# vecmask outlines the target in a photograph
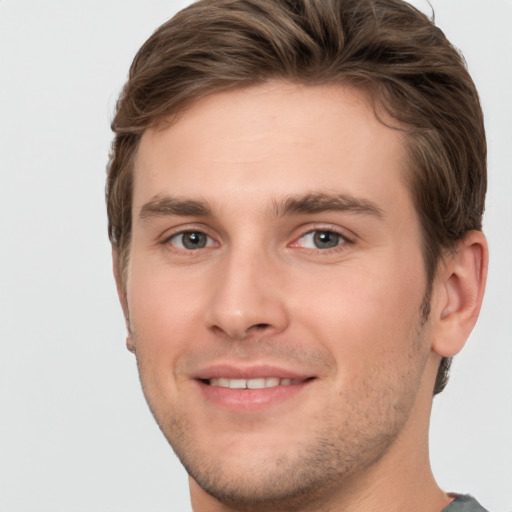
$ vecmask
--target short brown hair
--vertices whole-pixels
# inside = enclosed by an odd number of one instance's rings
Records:
[[[116,248],[120,273],[124,275],[129,255],[132,214],[132,164],[141,137],[145,130],[173,116],[198,99],[212,93],[260,84],[275,79],[306,85],[334,83],[350,84],[367,92],[378,112],[383,110],[398,122],[400,129],[406,130],[410,169],[406,177],[422,227],[423,247],[429,297],[438,262],[445,251],[453,249],[469,230],[480,230],[486,189],[486,144],[482,113],[477,92],[461,56],[429,18],[402,0],[200,0],[180,12],[156,31],[139,50],[132,64],[127,82],[118,101],[112,128],[115,134],[108,169],[106,192],[110,239]],[[433,393],[441,392],[447,381],[450,359],[444,358],[441,363]],[[429,299],[423,315],[428,316]]]

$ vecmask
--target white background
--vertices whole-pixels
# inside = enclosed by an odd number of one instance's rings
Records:
[[[190,509],[186,475],[151,418],[139,387],[134,359],[124,348],[124,326],[112,279],[103,192],[113,106],[134,53],[155,28],[188,2],[167,0],[45,0],[1,0],[0,13],[0,512],[184,512]],[[512,0],[432,0],[438,23],[455,45],[462,49],[482,97],[489,139],[489,189],[485,226],[491,249],[491,265],[486,299],[478,326],[463,353],[456,359],[448,389],[435,400],[431,441],[432,464],[441,486],[448,491],[470,492],[494,512],[512,512],[512,91]],[[415,4],[428,11],[426,1],[417,0]]]

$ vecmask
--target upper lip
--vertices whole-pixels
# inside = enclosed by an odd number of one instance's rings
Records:
[[[193,377],[199,380],[206,380],[214,378],[247,379],[266,377],[273,377],[283,379],[294,379],[305,380],[314,376],[312,375],[295,371],[273,365],[261,365],[245,366],[238,364],[218,364],[206,367],[198,371]]]

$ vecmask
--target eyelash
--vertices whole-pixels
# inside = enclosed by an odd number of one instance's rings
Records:
[[[313,228],[306,231],[296,238],[289,246],[307,250],[325,254],[326,253],[338,252],[346,250],[348,245],[353,245],[355,241],[340,230],[331,226],[314,226]],[[324,248],[309,248],[299,245],[300,240],[309,235],[313,235],[315,233],[321,234],[326,233],[333,234],[339,238],[335,246]]]
[[[219,244],[215,239],[215,238],[208,234],[204,227],[200,227],[196,228],[192,226],[191,227],[174,232],[164,238],[161,243],[163,246],[171,245],[173,249],[188,254],[198,252],[202,249],[209,248],[213,246],[218,246]],[[173,238],[182,237],[187,234],[193,234],[204,235],[207,239],[206,243],[210,245],[193,249],[182,247],[177,247],[171,243]],[[213,241],[213,244],[209,243]]]
[[[339,229],[323,225],[325,226],[316,226],[303,232],[290,243],[287,247],[298,248],[308,251],[312,251],[320,253],[329,253],[342,251],[347,249],[346,245],[353,245],[355,242]],[[206,249],[219,246],[220,244],[216,239],[207,232],[204,227],[191,227],[174,232],[164,238],[160,243],[165,246],[169,245],[176,251],[186,254],[196,253],[201,252],[201,249]],[[302,238],[315,233],[327,233],[332,234],[339,238],[335,246],[324,248],[318,248],[304,247],[298,243]],[[170,242],[175,238],[186,235],[187,234],[195,234],[207,236],[206,246],[194,249],[183,247],[178,247]]]

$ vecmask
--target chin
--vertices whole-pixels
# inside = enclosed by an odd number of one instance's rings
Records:
[[[303,510],[308,504],[317,507],[348,486],[353,477],[380,459],[394,442],[394,434],[372,439],[361,439],[353,435],[350,442],[334,436],[331,428],[323,432],[309,433],[308,439],[297,440],[290,436],[289,442],[274,443],[270,446],[261,441],[258,448],[255,443],[255,438],[245,444],[243,436],[228,449],[223,442],[223,449],[212,449],[212,444],[197,443],[198,436],[192,435],[190,429],[166,436],[178,457],[190,476],[202,491],[224,505],[233,509],[251,512],[286,511]]]
[[[234,509],[255,512],[275,510],[286,511],[302,510],[305,505],[310,502],[317,504],[329,495],[328,488],[331,483],[325,475],[311,468],[307,471],[300,469],[302,465],[291,464],[291,461],[284,461],[279,459],[270,464],[263,460],[256,465],[252,463],[229,469],[221,460],[219,464],[197,467],[196,463],[191,465],[186,461],[182,461],[189,474],[198,486],[205,492],[219,502]]]

